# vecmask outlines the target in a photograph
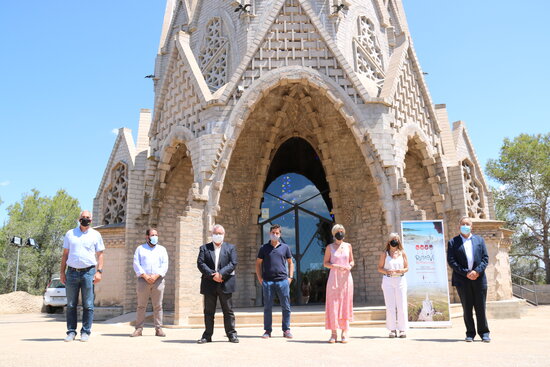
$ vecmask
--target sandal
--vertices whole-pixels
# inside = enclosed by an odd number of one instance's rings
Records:
[[[346,334],[342,333],[341,338],[341,343],[345,343],[344,344],[348,342],[347,336],[347,332]]]
[[[327,341],[332,344],[335,343],[336,343],[337,339],[337,335],[336,333],[332,333],[330,339]]]

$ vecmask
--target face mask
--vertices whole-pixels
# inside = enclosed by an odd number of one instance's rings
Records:
[[[213,242],[217,244],[218,244],[222,243],[224,238],[224,234],[213,234],[212,237]]]
[[[467,225],[462,225],[460,228],[461,233],[467,235],[471,233],[471,226]]]
[[[270,233],[270,239],[273,241],[279,241],[280,237],[280,235],[275,235],[277,234]]]
[[[337,232],[334,236],[337,240],[343,240],[345,236],[344,232],[340,231],[341,232]]]
[[[152,245],[156,245],[158,242],[158,236],[151,236],[150,238],[149,236],[149,241]]]
[[[86,227],[90,225],[91,221],[91,219],[85,218],[81,218],[79,221],[82,226]]]
[[[397,240],[392,240],[391,242],[390,240],[390,245],[393,247],[397,247],[399,244]]]

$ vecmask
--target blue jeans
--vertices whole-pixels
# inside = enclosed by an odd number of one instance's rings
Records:
[[[282,310],[282,330],[285,331],[290,330],[290,316],[291,312],[290,303],[290,287],[288,279],[285,279],[280,281],[268,281],[264,280],[262,284],[263,291],[264,311],[264,330],[268,333],[272,333],[272,308],[275,292],[277,294]]]
[[[90,334],[93,319],[94,309],[94,286],[93,281],[96,269],[92,268],[87,271],[83,271],[67,270],[66,277],[66,291],[67,301],[66,312],[67,334],[72,332],[76,333],[77,323],[77,309],[79,294],[80,290],[82,297],[82,306],[83,310],[81,334],[83,333]]]

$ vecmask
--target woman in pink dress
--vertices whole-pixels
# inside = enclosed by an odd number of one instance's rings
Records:
[[[334,243],[330,244],[326,247],[324,259],[324,266],[330,269],[326,290],[326,309],[325,328],[332,331],[329,343],[335,343],[337,340],[337,329],[341,329],[341,343],[347,343],[347,336],[349,328],[349,324],[353,319],[353,279],[350,271],[354,264],[352,249],[350,244],[343,241],[345,234],[345,230],[342,225],[336,224],[332,229],[332,233],[335,239]]]

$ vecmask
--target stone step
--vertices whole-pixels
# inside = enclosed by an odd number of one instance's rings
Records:
[[[324,326],[325,322],[325,316],[324,307],[309,306],[314,309],[305,306],[293,307],[291,319],[292,325],[297,326]],[[376,325],[385,323],[385,308],[378,306],[376,307],[362,307],[354,308],[354,321],[350,324],[355,325]],[[256,308],[253,310],[239,310],[235,312],[237,325],[252,327],[257,326],[263,326],[263,308]],[[204,319],[202,314],[192,314],[189,318],[188,327],[204,327]],[[280,307],[273,307],[273,325],[281,324],[282,320],[282,315]],[[223,326],[223,313],[217,312],[215,316],[215,325],[219,326]]]
[[[292,326],[324,326],[325,320],[324,305],[308,305],[306,306],[293,306],[291,320]],[[361,306],[354,308],[354,320],[350,325],[365,327],[382,327],[385,323],[385,306]],[[487,301],[487,313],[489,318],[518,318],[525,304],[525,300]],[[263,308],[259,307],[235,308],[236,321],[237,327],[263,327]],[[202,313],[195,313],[190,316],[186,325],[174,325],[174,311],[164,311],[164,327],[169,328],[204,328],[204,319]],[[132,325],[135,319],[135,311],[107,321],[109,323],[127,323]],[[463,313],[460,303],[455,303],[450,306],[451,319],[461,318]],[[281,325],[282,316],[280,307],[276,306],[273,310],[273,325]],[[219,309],[215,316],[215,327],[223,328],[223,314]],[[151,327],[154,315],[149,311],[146,315],[146,324]]]
[[[292,309],[291,324],[296,327],[301,326],[325,326],[325,318],[324,305],[312,305],[310,306],[294,306]],[[364,306],[364,307],[354,307],[354,321],[350,323],[352,326],[373,327],[379,327],[385,325],[385,313],[386,311],[384,306]],[[235,309],[236,323],[241,327],[263,327],[263,309],[259,307],[244,309]],[[197,328],[204,328],[204,319],[203,314],[193,314],[189,317],[188,324],[184,327]],[[280,307],[273,307],[273,325],[280,325],[282,321],[282,315]],[[451,304],[451,318],[456,318],[462,316],[461,304]],[[220,311],[215,314],[215,327],[223,327],[223,313]],[[170,315],[165,314],[165,322],[169,328],[177,328],[178,326],[173,325],[173,313],[168,314]]]

